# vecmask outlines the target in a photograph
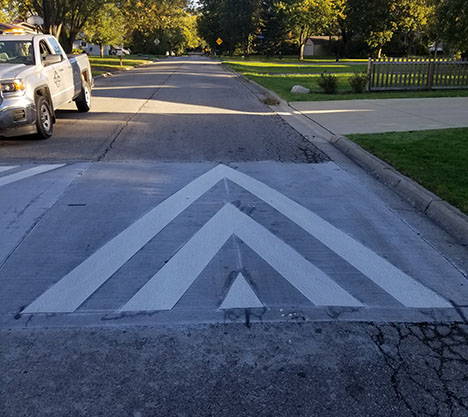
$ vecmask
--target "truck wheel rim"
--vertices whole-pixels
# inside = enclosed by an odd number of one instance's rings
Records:
[[[51,126],[51,119],[49,110],[46,104],[42,104],[40,109],[40,113],[41,123],[43,127],[46,131],[49,131]]]

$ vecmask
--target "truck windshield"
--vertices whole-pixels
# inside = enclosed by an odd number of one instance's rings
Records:
[[[34,65],[32,42],[27,41],[13,40],[9,40],[7,41],[0,41],[0,64],[17,64]]]

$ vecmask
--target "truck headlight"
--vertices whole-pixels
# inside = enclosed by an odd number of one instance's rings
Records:
[[[24,82],[21,80],[18,79],[14,80],[2,81],[0,82],[2,93],[11,93],[19,91],[23,91],[25,88]]]

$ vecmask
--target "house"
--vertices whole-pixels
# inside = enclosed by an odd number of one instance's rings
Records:
[[[332,41],[338,40],[338,36],[312,36],[307,39],[305,44],[304,51],[304,56],[314,57],[321,56],[328,56],[333,55],[332,48]]]
[[[101,54],[101,47],[98,45],[92,44],[88,42],[81,40],[76,40],[73,45],[73,50],[80,49],[87,54],[93,56],[100,56]],[[112,46],[106,45],[103,48],[103,52],[104,56],[106,56],[110,55],[111,47]]]

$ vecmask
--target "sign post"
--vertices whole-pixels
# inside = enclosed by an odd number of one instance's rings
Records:
[[[120,57],[120,67],[124,66],[123,65],[123,56],[124,54],[123,50],[118,50],[116,54]]]

